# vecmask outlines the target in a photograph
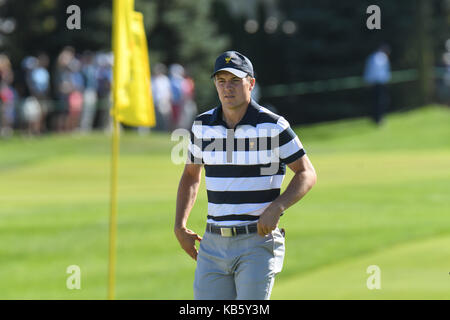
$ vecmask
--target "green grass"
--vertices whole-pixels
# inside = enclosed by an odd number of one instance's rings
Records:
[[[364,118],[295,128],[318,174],[318,183],[304,199],[286,212],[280,223],[287,229],[287,253],[283,272],[277,278],[273,292],[272,299],[403,299],[429,298],[449,299],[450,285],[450,110],[435,105],[415,111],[390,115],[383,127],[377,128]],[[0,299],[105,299],[107,294],[110,149],[110,136],[102,134],[87,135],[49,136],[38,139],[14,138],[0,142]],[[116,295],[118,299],[192,299],[192,286],[195,264],[180,248],[173,234],[176,191],[183,166],[171,163],[170,152],[175,143],[169,135],[152,133],[149,137],[130,134],[122,135],[119,169],[119,204]],[[206,194],[203,182],[189,221],[189,227],[202,234],[204,229],[207,206]],[[67,269],[71,264],[81,267],[81,290],[66,289]],[[378,265],[381,269],[381,290],[367,290],[368,265]],[[289,173],[284,182],[284,188],[293,174]]]
[[[323,268],[318,268],[309,272],[292,277],[289,281],[283,281],[276,287],[273,298],[286,299],[335,299],[450,299],[449,283],[450,247],[450,236],[437,236],[429,239],[408,242],[393,246],[382,251],[347,259]],[[373,289],[369,290],[366,284],[368,278],[372,273],[366,273],[367,268],[372,265],[377,265],[380,269],[380,290]]]

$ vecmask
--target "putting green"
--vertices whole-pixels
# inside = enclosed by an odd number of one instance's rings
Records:
[[[272,299],[450,299],[450,236],[440,236],[416,242],[401,244],[355,259],[348,259],[340,263],[322,267],[309,273],[290,277],[277,282],[272,295]],[[380,267],[380,282],[381,288],[369,290],[367,286],[367,279],[374,276],[373,270],[367,274],[367,268],[372,265]]]

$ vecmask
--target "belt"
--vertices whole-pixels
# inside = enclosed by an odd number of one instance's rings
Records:
[[[220,227],[210,223],[207,223],[206,227],[206,231],[214,234],[218,234],[224,237],[230,237],[245,234],[257,233],[257,224],[255,223],[243,226],[229,227]]]

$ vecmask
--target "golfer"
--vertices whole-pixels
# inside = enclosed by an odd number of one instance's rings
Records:
[[[235,51],[226,51],[216,59],[213,76],[221,105],[197,116],[192,127],[187,161],[178,188],[174,232],[181,246],[197,262],[194,284],[194,299],[241,299],[250,300],[270,298],[275,276],[282,270],[285,250],[284,230],[278,228],[279,220],[284,211],[300,200],[312,187],[316,181],[315,171],[299,139],[284,118],[257,104],[251,97],[251,92],[255,85],[255,78],[252,64],[248,58]],[[188,218],[196,199],[201,179],[202,166],[204,167],[208,202],[206,231],[202,237],[187,227]],[[280,190],[287,166],[295,173],[285,191],[280,195]],[[201,242],[197,252],[196,241]]]

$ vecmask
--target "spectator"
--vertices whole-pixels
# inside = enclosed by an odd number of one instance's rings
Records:
[[[112,53],[108,54],[104,53],[99,53],[96,58],[98,67],[96,71],[97,89],[98,104],[95,118],[94,125],[102,129],[105,129],[109,127],[110,119],[110,115],[111,99],[110,95],[112,79]]]
[[[70,73],[70,92],[68,96],[68,115],[66,121],[66,131],[73,131],[79,127],[82,108],[83,106],[83,96],[82,94],[84,90],[84,81],[83,77],[81,73],[81,62],[74,56],[68,65]]]
[[[55,86],[56,96],[57,100],[53,111],[54,113],[53,117],[54,121],[53,126],[56,132],[62,132],[67,130],[68,117],[69,113],[69,103],[68,99],[70,94],[72,91],[72,74],[69,65],[73,58],[75,53],[73,48],[69,47],[65,47],[58,56],[57,61],[54,80],[55,82]]]
[[[389,63],[390,47],[384,43],[380,48],[369,56],[366,63],[364,74],[365,82],[372,86],[373,90],[373,104],[372,117],[375,123],[379,125],[382,123],[384,114],[387,110],[389,99],[387,84],[391,78],[390,61]]]
[[[443,53],[442,58],[442,62],[440,76],[437,81],[437,92],[438,100],[442,103],[450,106],[450,39],[446,41],[446,45],[447,51]]]
[[[193,99],[194,97],[194,91],[195,87],[193,79],[187,76],[186,75],[184,67],[179,64],[172,64],[169,69],[171,87],[172,97],[172,109],[173,113],[172,120],[172,128],[184,128],[189,129],[191,126],[197,112],[197,107]]]
[[[182,89],[184,78],[184,68],[179,64],[172,64],[169,68],[169,77],[171,86],[172,98],[171,104],[172,106],[172,124],[171,129],[177,128],[179,123],[180,118],[181,110],[183,106],[183,89]]]
[[[153,69],[154,73],[152,79],[152,91],[154,104],[155,108],[156,124],[155,130],[167,131],[171,129],[172,111],[171,103],[172,97],[171,84],[169,79],[166,74],[167,70],[166,66],[160,63],[155,65]]]
[[[15,112],[14,108],[15,104],[15,94],[13,89],[11,86],[14,77],[9,58],[6,55],[0,54],[0,136],[5,137],[12,135],[13,131],[13,127],[15,119]]]
[[[182,85],[183,101],[178,123],[178,127],[188,129],[190,129],[197,113],[197,106],[194,100],[195,90],[195,86],[194,82],[192,78],[185,74]]]
[[[21,123],[28,134],[31,135],[40,134],[41,130],[42,111],[38,101],[34,94],[38,91],[39,85],[36,78],[36,70],[38,69],[39,63],[37,58],[33,56],[28,56],[23,59],[22,64],[22,69],[24,73],[25,77],[25,82],[26,86],[24,94],[20,109],[21,111]]]
[[[25,126],[25,129],[28,135],[37,135],[41,133],[41,120],[42,116],[41,109],[39,102],[36,97],[30,95],[24,99],[23,99],[21,107],[22,113],[22,119]]]
[[[32,115],[28,114],[34,119],[30,119],[27,120],[33,122],[33,133],[38,134],[46,130],[46,119],[49,109],[49,100],[48,96],[50,87],[50,75],[48,71],[49,58],[45,53],[41,53],[37,58],[33,57],[29,57],[27,61],[29,65],[25,67],[27,73],[26,77],[26,81],[28,92],[34,98],[32,104],[26,103],[27,108],[35,108],[35,110],[27,110],[34,114]],[[38,120],[33,118],[38,116]]]
[[[84,132],[88,132],[92,130],[96,111],[97,99],[97,81],[96,77],[97,71],[97,67],[94,62],[94,54],[88,51],[83,54],[81,60],[82,65],[81,72],[83,76],[85,84],[85,89],[83,95],[83,108],[81,118],[80,129]]]
[[[6,55],[0,54],[0,135],[10,135],[15,127],[22,128],[29,134],[36,135],[45,132],[66,132],[76,130],[88,132],[95,128],[105,129],[111,122],[110,110],[111,106],[112,62],[112,53],[97,53],[86,51],[78,58],[73,47],[64,47],[57,57],[52,73],[49,72],[49,58],[47,54],[42,52],[37,56],[26,56],[21,63],[21,72],[16,73],[15,87],[18,91],[18,95],[11,85],[13,80],[11,63]],[[156,130],[168,131],[177,128],[190,128],[193,120],[197,113],[197,107],[194,101],[195,84],[192,78],[186,75],[184,67],[179,64],[171,64],[170,69],[170,79],[167,74],[167,68],[162,64],[156,64],[153,69],[152,88],[156,119]],[[52,90],[54,99],[49,98]],[[140,130],[145,132],[147,127]]]

